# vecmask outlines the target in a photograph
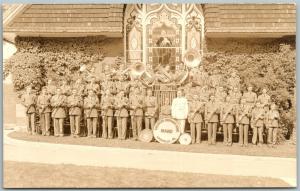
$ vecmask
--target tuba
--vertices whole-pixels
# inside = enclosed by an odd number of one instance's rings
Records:
[[[130,72],[130,75],[132,79],[139,79],[144,85],[149,86],[154,82],[154,79],[153,74],[147,71],[145,65],[140,62],[138,62],[132,65],[128,68],[125,70]]]
[[[142,63],[138,62],[134,64],[130,67],[130,72],[133,77],[136,78],[140,77],[145,71],[146,70],[144,65]]]
[[[186,52],[183,58],[184,64],[189,68],[194,68],[199,66],[201,62],[201,56],[199,52],[195,49],[191,49],[187,51]]]

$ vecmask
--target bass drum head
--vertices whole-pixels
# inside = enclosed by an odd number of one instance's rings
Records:
[[[191,138],[190,134],[186,133],[183,133],[179,138],[179,143],[183,145],[187,145],[191,144]]]
[[[139,136],[138,139],[142,142],[148,142],[148,143],[152,141],[153,139],[153,134],[152,130],[148,129],[145,129],[141,131]]]
[[[170,118],[164,118],[159,120],[158,120],[154,126],[153,131],[154,138],[160,143],[167,144],[171,144],[175,143],[178,139],[180,135],[179,125],[178,124],[174,119]]]

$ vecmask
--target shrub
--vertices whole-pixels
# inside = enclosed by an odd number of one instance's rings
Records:
[[[101,45],[102,38],[81,38],[53,39],[31,38],[16,38],[16,46],[18,50],[7,62],[5,67],[4,76],[11,72],[13,76],[13,80],[14,88],[17,93],[21,93],[31,82],[38,92],[49,78],[54,79],[54,81],[58,82],[62,80],[71,80],[75,75],[82,64],[91,65],[102,61],[104,57]]]

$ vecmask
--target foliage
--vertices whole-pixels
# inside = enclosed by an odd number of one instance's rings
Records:
[[[102,61],[104,57],[101,45],[102,38],[83,38],[51,39],[29,38],[16,38],[16,45],[18,49],[17,53],[10,58],[6,64],[4,75],[7,75],[10,71],[13,75],[13,82],[15,90],[18,92],[22,91],[25,87],[31,83],[38,90],[44,85],[49,78],[50,78],[57,82],[64,80],[71,80],[73,76],[77,73],[81,65],[84,64],[89,66]]]

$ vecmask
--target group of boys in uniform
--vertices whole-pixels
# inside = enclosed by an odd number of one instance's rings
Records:
[[[246,147],[248,143],[249,126],[253,129],[252,143],[260,145],[263,143],[263,133],[265,126],[267,129],[268,144],[272,145],[276,144],[277,130],[279,126],[279,113],[275,104],[271,102],[270,96],[267,94],[267,90],[263,89],[262,94],[258,96],[252,91],[252,87],[248,87],[248,91],[241,94],[235,75],[228,79],[234,84],[227,93],[222,86],[217,87],[215,91],[211,91],[206,85],[197,86],[194,91],[187,89],[179,92],[181,99],[173,100],[166,99],[160,109],[158,107],[157,97],[153,96],[153,92],[151,88],[147,88],[138,80],[134,80],[128,81],[122,77],[118,80],[111,80],[106,76],[99,85],[93,76],[86,85],[80,78],[71,84],[67,84],[65,81],[59,86],[54,85],[51,79],[42,89],[38,96],[32,93],[32,86],[27,87],[26,93],[22,95],[22,101],[27,109],[28,123],[28,132],[33,134],[40,133],[45,136],[50,136],[50,126],[51,120],[54,128],[54,136],[65,136],[65,119],[68,118],[70,122],[70,129],[71,135],[75,137],[86,136],[95,138],[99,136],[100,129],[102,133],[101,137],[110,139],[114,138],[114,124],[116,121],[117,133],[118,139],[125,140],[128,136],[128,125],[130,122],[132,138],[137,140],[145,123],[145,129],[153,129],[158,118],[171,117],[174,115],[172,109],[174,102],[187,102],[182,105],[188,105],[188,112],[185,117],[177,121],[182,124],[188,121],[193,144],[201,142],[202,130],[207,126],[208,140],[208,144],[216,144],[216,134],[219,126],[223,127],[224,145],[232,145],[232,135],[235,128],[233,127],[238,127],[239,137],[239,144]],[[38,112],[40,119],[40,129],[35,123],[35,116]],[[81,124],[82,118],[84,122],[83,129]],[[97,124],[101,121],[100,128]],[[181,95],[185,91],[185,96]],[[181,133],[184,133],[184,127]]]
[[[257,97],[256,93],[252,92],[252,86],[248,86],[248,91],[241,94],[236,88],[227,94],[223,89],[223,87],[218,88],[214,94],[210,94],[209,98],[196,94],[188,96],[189,108],[188,122],[190,123],[190,127],[192,139],[192,143],[201,143],[201,130],[207,125],[208,140],[208,144],[216,144],[216,135],[219,125],[223,130],[223,141],[225,145],[232,146],[232,137],[235,126],[238,130],[239,136],[239,144],[242,146],[248,146],[248,142],[249,128],[251,127],[253,132],[252,135],[252,143],[261,146],[263,143],[263,136],[264,128],[267,128],[267,141],[269,145],[275,145],[277,138],[277,132],[279,125],[279,113],[276,104],[271,102],[270,96],[267,93],[266,89],[261,90],[263,93]]]

